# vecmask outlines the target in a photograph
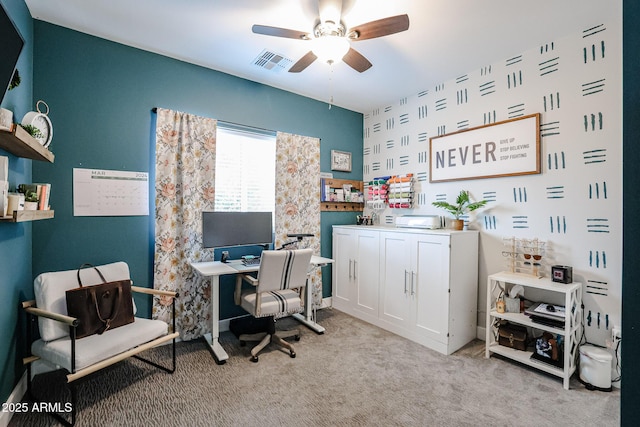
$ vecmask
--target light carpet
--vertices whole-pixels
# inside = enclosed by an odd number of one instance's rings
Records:
[[[297,358],[291,358],[272,344],[262,353],[257,365],[249,361],[249,347],[240,347],[238,340],[229,332],[222,333],[221,342],[230,357],[226,364],[217,366],[203,340],[178,343],[177,348],[177,370],[172,376],[133,359],[121,363],[107,373],[81,383],[78,388],[78,426],[447,426],[619,426],[620,390],[609,393],[588,390],[573,376],[570,390],[563,390],[561,379],[496,356],[484,359],[484,342],[475,341],[448,357],[335,310],[325,309],[318,312],[318,320],[327,330],[321,336],[301,325],[302,338],[296,345]],[[58,423],[48,416],[34,412],[14,415],[9,426],[52,426]],[[147,352],[157,360],[167,362],[169,355],[169,345]],[[51,373],[37,378],[42,386],[55,394]],[[294,319],[284,319],[278,322],[279,327],[297,327]]]

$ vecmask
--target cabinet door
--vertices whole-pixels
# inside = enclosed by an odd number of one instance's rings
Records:
[[[413,270],[415,272],[417,309],[416,316],[416,326],[421,334],[442,343],[447,343],[449,310],[449,290],[450,242],[449,236],[424,234],[415,236],[413,247],[414,254],[412,258],[415,263]]]
[[[378,313],[379,272],[379,231],[356,230],[356,237],[355,241],[357,246],[354,268],[354,272],[357,292],[355,304],[357,310],[373,316],[377,317]]]
[[[335,261],[332,267],[332,304],[336,309],[346,310],[352,306],[355,293],[354,270],[355,253],[354,249],[355,245],[355,233],[351,230],[337,228],[333,230],[332,256]]]
[[[415,278],[411,269],[411,244],[414,236],[404,233],[380,233],[380,247],[381,261],[380,277],[381,283],[380,318],[386,321],[402,327],[411,327],[415,311]]]

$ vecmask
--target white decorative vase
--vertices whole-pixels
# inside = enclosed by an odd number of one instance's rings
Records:
[[[25,200],[24,205],[24,210],[37,210],[38,204],[38,202],[26,202]]]

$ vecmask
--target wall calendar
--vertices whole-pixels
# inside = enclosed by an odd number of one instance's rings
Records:
[[[149,215],[149,180],[147,172],[137,172],[73,168],[73,196],[74,216],[136,216]]]

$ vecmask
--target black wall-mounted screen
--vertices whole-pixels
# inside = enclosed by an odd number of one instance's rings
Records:
[[[272,243],[273,239],[272,212],[228,212],[203,212],[203,244],[204,248],[214,248],[251,245],[262,245]]]
[[[2,102],[10,83],[20,54],[24,44],[23,39],[0,2],[0,103]]]

